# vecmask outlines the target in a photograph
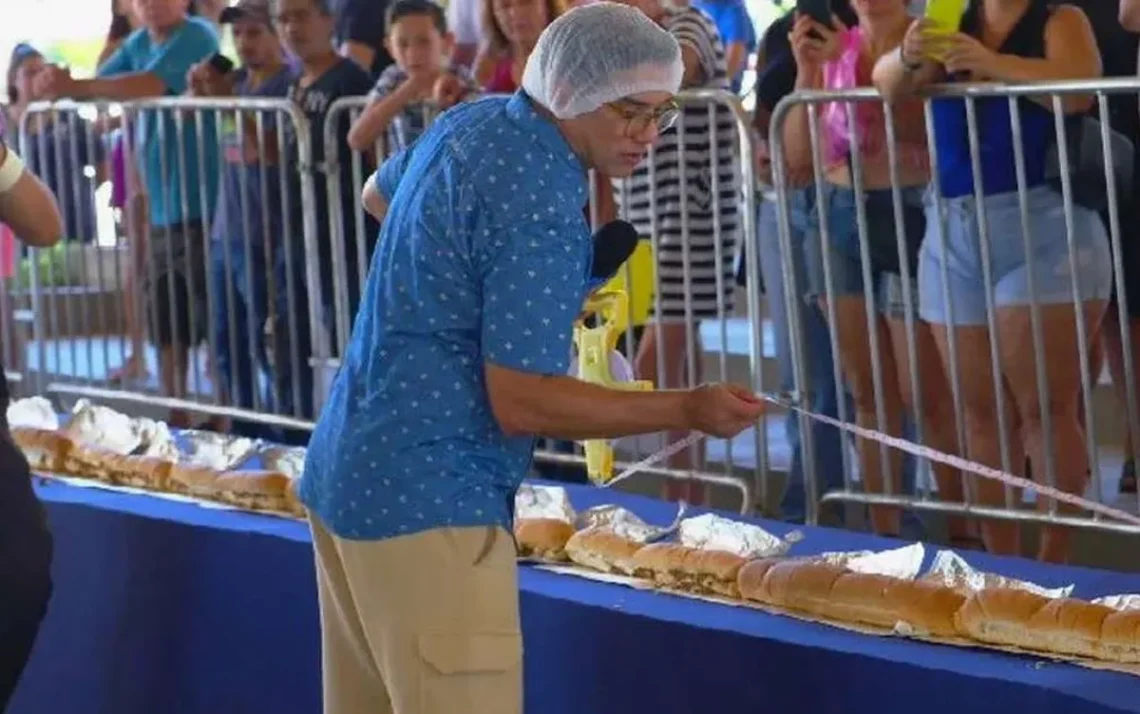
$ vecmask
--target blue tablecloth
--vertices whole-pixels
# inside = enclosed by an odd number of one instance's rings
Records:
[[[215,510],[148,497],[77,488],[55,482],[39,486],[57,538],[56,593],[32,661],[10,711],[14,714],[316,714],[320,711],[318,615],[309,538],[305,524],[270,517]],[[956,714],[973,711],[1084,714],[1140,711],[1140,678],[991,652],[865,636],[754,611],[647,592],[524,568],[520,577],[528,714],[651,714],[710,712],[850,712]],[[976,565],[1053,586],[1075,581],[1080,597],[1140,590],[1140,577],[971,555]],[[673,507],[653,500],[572,487],[571,496],[578,508],[617,500],[653,522],[669,522]],[[898,542],[828,529],[810,529],[795,551],[898,547]],[[773,532],[787,532],[783,524],[765,523]]]

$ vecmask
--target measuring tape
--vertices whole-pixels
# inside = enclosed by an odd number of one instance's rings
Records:
[[[1012,486],[1031,490],[1040,495],[1127,523],[1140,525],[1140,516],[1077,496],[1021,477],[877,431],[868,429],[802,408],[787,399],[773,395],[760,393],[758,397],[765,401],[791,410],[857,436],[879,442],[933,462],[940,463]],[[625,469],[603,486],[608,487],[626,479],[655,464],[707,438],[704,433],[694,432],[688,436],[669,445]]]

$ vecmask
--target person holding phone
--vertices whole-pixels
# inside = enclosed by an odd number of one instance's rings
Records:
[[[898,183],[893,188],[884,107],[878,103],[828,103],[821,108],[819,128],[824,146],[824,183],[811,194],[819,209],[801,213],[807,292],[830,323],[842,372],[853,401],[856,422],[861,426],[902,436],[909,414],[921,429],[922,441],[943,452],[957,452],[948,378],[942,370],[929,326],[916,320],[913,345],[908,338],[906,311],[917,306],[915,257],[925,229],[921,197],[930,175],[921,103],[912,101],[893,107]],[[798,14],[789,36],[797,66],[797,90],[843,90],[870,85],[874,63],[899,45],[911,21],[905,0],[852,0],[857,23],[848,29],[834,16],[825,24],[806,12]],[[904,479],[904,454],[894,449],[884,456],[879,444],[858,440],[859,469],[869,492],[903,494],[913,491],[913,473]],[[813,158],[806,103],[793,107],[784,126],[788,165],[793,172],[812,171]],[[902,527],[900,510],[882,506],[870,508],[872,528],[879,534],[898,536]],[[940,495],[961,502],[961,482],[956,470],[935,466]],[[963,522],[951,521],[952,538],[966,539]],[[898,188],[903,220],[896,225],[894,188]],[[857,202],[862,200],[867,232],[860,230]],[[911,380],[911,350],[916,350],[917,380]],[[822,213],[827,226],[818,225]],[[859,171],[852,169],[858,157]]]
[[[948,364],[951,340],[955,346],[964,405],[969,458],[989,466],[1021,465],[1028,454],[1035,478],[1046,478],[1046,450],[1051,448],[1057,487],[1073,493],[1083,493],[1089,468],[1080,416],[1082,367],[1074,334],[1078,309],[1090,335],[1104,316],[1112,281],[1111,257],[1105,228],[1095,211],[1073,202],[1070,213],[1047,173],[1046,159],[1057,142],[1051,95],[1018,100],[1022,165],[1016,165],[1009,101],[1003,96],[976,101],[977,135],[987,148],[981,155],[981,176],[974,176],[964,99],[940,99],[932,102],[940,195],[927,198],[928,230],[920,255],[920,306],[922,318],[935,324],[938,350]],[[1100,55],[1090,23],[1081,9],[1071,6],[1050,7],[1045,0],[981,0],[969,5],[956,34],[931,33],[929,21],[912,22],[899,49],[881,58],[874,72],[875,84],[889,101],[900,101],[939,81],[1020,83],[1092,79],[1101,75]],[[987,294],[992,296],[998,341],[998,379],[1021,432],[1007,434],[1008,462],[1003,461],[991,351]],[[1020,554],[1020,531],[1017,523],[988,521],[981,525],[986,548],[999,554]],[[1037,557],[1061,563],[1068,557],[1071,532],[1061,527],[1044,528]],[[1032,320],[1038,319],[1043,344],[1050,430],[1045,430],[1045,408],[1038,396],[1036,356],[1024,348],[1034,344]],[[1004,487],[982,478],[976,483],[978,500],[989,507],[1004,504]],[[1094,100],[1090,95],[1064,95],[1060,107],[1068,116],[1088,112]],[[975,181],[980,181],[988,244],[979,231]],[[988,250],[989,276],[983,274],[981,250]],[[939,215],[945,216],[944,241],[937,237]],[[1032,254],[1026,255],[1023,235],[1032,236]],[[1047,499],[1038,499],[1039,508],[1053,506]],[[1075,253],[1071,262],[1069,225]],[[950,284],[942,282],[945,265]]]

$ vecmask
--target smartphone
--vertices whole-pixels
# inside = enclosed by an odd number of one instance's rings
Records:
[[[969,0],[927,0],[925,9],[924,16],[933,26],[933,31],[937,34],[950,34],[958,32],[962,18],[967,8]]]
[[[223,76],[229,74],[234,68],[234,62],[220,53],[216,53],[209,59],[209,65],[216,71]]]
[[[831,0],[797,0],[796,7],[796,12],[807,15],[825,27],[832,27],[832,17]]]

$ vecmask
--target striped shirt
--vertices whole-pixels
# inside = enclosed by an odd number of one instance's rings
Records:
[[[732,112],[721,105],[710,111],[710,102],[692,102],[685,105],[675,127],[662,134],[653,152],[628,180],[614,189],[624,216],[645,236],[656,235],[657,267],[661,285],[657,317],[674,319],[686,317],[685,298],[691,296],[693,317],[710,317],[718,315],[718,305],[730,311],[739,218],[740,189],[736,127]],[[714,21],[699,9],[687,7],[669,11],[662,24],[683,48],[690,48],[699,59],[702,77],[699,83],[685,88],[729,90],[724,48]],[[684,276],[688,267],[688,284]]]

